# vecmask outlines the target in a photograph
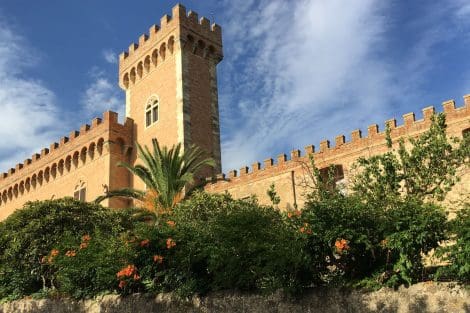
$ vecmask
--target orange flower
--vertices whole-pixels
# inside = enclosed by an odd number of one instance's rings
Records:
[[[171,238],[168,238],[166,241],[167,250],[168,249],[170,249],[174,247],[175,245],[176,247],[176,245],[175,241]]]
[[[166,222],[168,226],[173,227],[171,228],[175,227],[176,223],[174,221],[170,220]]]
[[[118,278],[125,277],[130,277],[137,273],[137,268],[133,265],[131,264],[126,267],[120,270],[116,275]]]
[[[288,212],[287,215],[288,218],[292,218],[292,213],[290,212]]]
[[[88,243],[86,242],[82,242],[80,245],[80,249],[84,249],[88,247]]]
[[[133,278],[135,281],[140,280],[140,276],[138,274],[134,274]]]
[[[125,287],[127,284],[127,282],[125,281],[120,281],[119,284],[119,288],[121,288],[121,289]]]
[[[141,247],[148,247],[150,242],[149,239],[145,239],[141,241],[140,244]]]
[[[91,240],[91,237],[87,234],[83,236],[82,235],[82,240],[83,242],[87,242]]]
[[[59,254],[59,250],[55,249],[52,249],[50,253],[51,257],[54,257],[58,255]]]
[[[68,257],[75,257],[76,255],[76,251],[74,250],[70,250],[68,251],[64,254]]]
[[[163,256],[159,255],[154,255],[153,257],[153,261],[158,264],[162,264],[163,260]]]
[[[336,250],[341,253],[344,250],[348,250],[350,248],[348,244],[348,241],[344,239],[340,239],[342,240],[337,240],[335,243]]]
[[[304,223],[304,224],[305,225],[298,230],[302,233],[305,233],[309,235],[312,234],[312,230],[309,228],[309,224],[308,223]]]

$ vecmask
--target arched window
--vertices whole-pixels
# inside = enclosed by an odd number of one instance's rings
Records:
[[[75,187],[74,194],[74,199],[77,200],[84,202],[86,201],[86,183],[81,180],[80,181]]]
[[[157,122],[159,117],[159,102],[157,97],[151,97],[149,101],[147,103],[145,110],[145,123],[146,127],[148,127]]]

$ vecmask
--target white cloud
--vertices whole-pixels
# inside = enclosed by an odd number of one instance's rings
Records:
[[[122,94],[116,83],[110,81],[105,72],[97,68],[93,68],[91,71],[89,76],[92,81],[85,90],[82,97],[81,102],[84,107],[86,117],[101,116],[102,113],[109,110],[118,112],[121,118],[124,116],[124,102]]]
[[[235,130],[230,130],[223,140],[223,162],[226,169],[239,167],[244,160],[249,162],[269,156],[265,154],[274,149],[294,148],[311,143],[312,133],[323,136],[335,136],[341,129],[340,125],[352,124],[360,124],[359,120],[378,115],[384,111],[382,99],[387,96],[393,99],[389,65],[372,57],[380,49],[385,20],[381,12],[383,5],[374,1],[345,2],[341,1],[305,1],[291,2],[278,0],[257,2],[256,6],[249,5],[227,9],[234,18],[229,20],[224,30],[229,42],[225,47],[228,65],[243,67],[242,71],[231,71],[227,79],[236,82],[241,93],[235,108],[243,124]],[[224,120],[235,113],[224,107],[221,112]],[[353,117],[360,111],[362,117]],[[245,22],[239,24],[241,17]],[[257,95],[250,98],[250,94]]]
[[[24,39],[4,22],[0,22],[0,142],[0,171],[4,171],[27,158],[34,152],[38,152],[43,146],[48,146],[61,132],[64,126],[59,117],[54,93],[37,80],[25,78],[26,68],[34,65],[38,60],[33,58],[34,50]],[[0,15],[0,21],[4,20]]]
[[[456,0],[457,10],[457,16],[461,18],[468,18],[470,15],[470,2],[469,2],[466,0],[458,0],[457,2]]]
[[[439,51],[436,46],[446,41],[451,36],[448,23],[439,23],[449,11],[449,6],[442,10],[430,10],[421,14],[415,26],[421,32],[417,40],[398,54],[394,53],[396,41],[391,43],[389,30],[404,21],[390,15],[392,3],[375,0],[351,1],[333,0],[329,1],[315,0],[287,1],[283,0],[241,1],[226,1],[224,21],[225,57],[220,77],[225,82],[220,90],[222,129],[222,157],[225,171],[284,152],[310,144],[318,144],[321,139],[333,139],[337,135],[359,128],[364,131],[370,123],[380,123],[398,113],[408,113],[410,103],[419,106],[423,92],[420,88],[427,75],[436,63],[433,58]],[[461,9],[458,14],[466,13],[466,9]]]
[[[103,59],[104,57],[105,61],[111,64],[117,64],[117,57],[116,53],[111,50],[107,49],[106,49],[102,51]]]

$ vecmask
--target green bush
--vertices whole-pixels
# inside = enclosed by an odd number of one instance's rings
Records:
[[[365,202],[357,195],[346,196],[334,191],[323,193],[323,197],[312,197],[299,217],[290,219],[297,227],[308,226],[311,232],[307,234],[312,259],[319,254],[317,267],[326,283],[340,283],[378,286],[385,285],[393,287],[403,284],[409,284],[414,283],[422,279],[424,274],[423,255],[437,247],[440,241],[445,239],[446,215],[443,209],[435,205],[410,200],[395,200],[387,209],[371,205]]]
[[[468,202],[464,208],[459,211],[456,218],[450,222],[450,237],[456,242],[439,248],[437,254],[450,263],[448,266],[440,268],[437,273],[437,277],[440,279],[446,278],[456,280],[466,284],[470,284],[470,205]]]
[[[169,269],[165,281],[168,289],[177,289],[183,293],[196,292],[204,292],[227,289],[248,290],[272,290],[280,288],[292,290],[310,282],[312,276],[308,270],[308,256],[303,250],[306,240],[300,240],[287,226],[280,213],[271,207],[261,206],[254,199],[246,200],[234,200],[228,195],[214,195],[198,192],[175,208],[172,218],[176,224],[173,231],[176,244],[173,255],[169,259]]]
[[[383,231],[382,227],[383,211],[365,204],[355,197],[345,196],[338,193],[318,201],[309,201],[301,215],[298,219],[293,219],[293,223],[310,227],[311,231],[308,235],[309,247],[313,257],[317,253],[318,266],[326,283],[338,280],[349,280],[361,278],[371,273],[381,261],[381,251],[378,246],[383,238]]]
[[[52,251],[61,246],[65,234],[79,238],[85,234],[93,235],[98,230],[111,236],[116,235],[131,226],[130,214],[106,209],[98,205],[76,201],[70,198],[54,200],[29,202],[21,209],[17,210],[4,221],[0,223],[0,298],[15,298],[56,287],[56,279],[57,266],[53,264],[54,259],[63,251]]]
[[[382,223],[384,228],[384,241],[382,245],[387,254],[387,261],[378,280],[386,285],[395,287],[401,284],[412,284],[424,279],[426,276],[423,263],[423,256],[432,250],[438,247],[440,241],[446,239],[447,218],[444,209],[434,204],[427,204],[409,199],[398,203],[392,208],[386,211],[385,219]]]
[[[135,290],[136,285],[140,284],[140,278],[136,272],[137,276],[127,277],[129,282],[126,281],[125,286],[118,284],[125,279],[118,280],[117,273],[128,265],[128,260],[132,258],[134,250],[126,241],[125,237],[114,232],[105,234],[98,230],[92,235],[85,234],[78,240],[76,234],[65,234],[58,248],[59,253],[54,260],[53,265],[56,269],[56,286],[59,292],[70,296],[77,299],[93,297],[99,294],[108,293],[112,291],[118,291],[123,292],[129,290]]]

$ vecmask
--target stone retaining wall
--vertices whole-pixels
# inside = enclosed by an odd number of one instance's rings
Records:
[[[0,313],[64,313],[68,312],[81,313],[136,313],[140,312],[183,313],[227,313],[231,312],[248,313],[308,313],[312,312],[333,313],[345,312],[352,313],[367,313],[372,312],[395,313],[415,312],[426,313],[431,312],[466,313],[470,312],[470,291],[450,283],[441,284],[429,283],[423,283],[397,290],[384,289],[374,292],[366,292],[335,289],[317,289],[309,292],[299,299],[291,299],[280,293],[268,296],[250,295],[244,295],[233,293],[218,293],[203,297],[196,297],[187,301],[178,300],[170,294],[161,294],[156,296],[142,295],[138,294],[122,298],[116,295],[109,295],[93,300],[80,301],[66,300],[32,300],[28,299],[7,303],[0,306]]]

